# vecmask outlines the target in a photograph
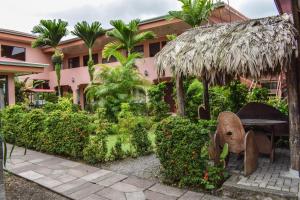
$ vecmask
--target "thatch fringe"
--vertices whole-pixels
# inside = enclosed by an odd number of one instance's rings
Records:
[[[296,50],[296,38],[297,32],[292,23],[290,16],[286,15],[251,20],[229,24],[223,24],[198,27],[188,30],[166,45],[155,57],[158,74],[163,74],[161,73],[169,67],[174,74],[182,73],[184,75],[193,75],[207,78],[212,83],[223,82],[231,78],[240,76],[256,78],[266,74],[274,74],[278,73],[290,63],[293,52]]]

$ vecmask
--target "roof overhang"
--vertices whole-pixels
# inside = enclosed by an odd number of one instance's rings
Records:
[[[25,92],[40,93],[54,93],[57,91],[50,89],[44,89],[30,88],[31,89],[26,89]]]
[[[48,66],[48,64],[34,63],[25,62],[7,61],[0,61],[0,72],[4,72],[19,73],[40,73],[44,71],[44,68]]]

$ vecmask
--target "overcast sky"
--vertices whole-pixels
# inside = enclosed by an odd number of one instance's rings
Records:
[[[180,3],[176,0],[7,0],[2,2],[1,1],[0,14],[0,28],[4,28],[9,29],[26,32],[30,33],[34,25],[38,24],[40,19],[49,19],[60,18],[69,22],[69,29],[72,29],[72,27],[76,22],[84,20],[91,22],[96,20],[101,22],[104,28],[108,28],[110,19],[122,19],[126,21],[135,18],[146,19],[167,14],[168,10],[176,10],[180,9]],[[273,0],[229,0],[229,4],[236,9],[248,17],[255,18],[273,15],[277,15],[277,11]]]

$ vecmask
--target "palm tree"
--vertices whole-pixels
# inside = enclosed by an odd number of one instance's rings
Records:
[[[170,11],[169,14],[171,19],[174,18],[180,19],[194,28],[200,25],[204,22],[208,22],[208,18],[212,11],[215,7],[215,5],[212,0],[178,0],[182,3],[182,7],[181,11]],[[183,116],[185,115],[184,104],[183,78],[181,74],[177,74],[176,77],[176,86],[177,94],[178,108],[179,114]],[[208,82],[205,77],[202,77],[202,81],[204,90],[204,97],[203,95],[205,108],[209,113],[210,108],[209,107]]]
[[[55,67],[56,74],[57,78],[58,92],[59,96],[61,96],[60,86],[61,72],[61,64],[63,60],[63,55],[62,51],[58,48],[58,46],[62,38],[68,34],[67,28],[68,24],[67,22],[60,20],[62,19],[54,20],[56,19],[52,20],[41,20],[39,25],[34,26],[32,32],[36,34],[38,34],[38,36],[36,40],[32,42],[32,47],[35,48],[39,47],[48,46],[52,47],[54,49],[54,53],[52,56],[52,62]]]
[[[80,38],[84,41],[86,46],[88,47],[89,57],[88,64],[88,68],[90,79],[92,82],[95,69],[94,68],[94,62],[92,56],[92,49],[97,38],[103,34],[104,34],[105,30],[101,27],[101,23],[100,23],[96,21],[90,24],[89,25],[86,21],[82,21],[77,23],[74,28],[74,31],[70,32],[74,35]]]
[[[134,46],[148,39],[152,39],[156,36],[155,35],[152,31],[139,32],[139,25],[140,21],[139,19],[135,19],[131,21],[130,21],[128,25],[127,25],[121,20],[114,20],[110,21],[110,24],[115,28],[112,30],[107,32],[106,35],[115,39],[115,41],[111,42],[106,45],[105,46],[103,52],[103,57],[106,58],[110,58],[115,51],[123,49],[127,50],[128,56],[132,53]]]

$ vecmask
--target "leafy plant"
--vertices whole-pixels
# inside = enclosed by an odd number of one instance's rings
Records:
[[[108,118],[115,122],[122,103],[141,102],[145,102],[145,88],[147,84],[145,80],[141,77],[137,70],[130,65],[126,65],[133,61],[127,60],[123,62],[127,67],[120,66],[116,67],[112,67],[103,65],[100,72],[96,74],[94,83],[95,81],[97,84],[90,84],[86,90],[86,94],[89,99],[95,99],[95,104],[106,109]]]
[[[148,91],[149,101],[149,107],[150,115],[154,116],[154,120],[157,121],[159,121],[164,118],[168,116],[169,109],[170,109],[168,104],[165,102],[164,97],[165,93],[164,93],[166,86],[167,85],[163,82],[156,85],[152,85]]]
[[[148,137],[148,132],[146,128],[146,126],[145,119],[140,119],[135,125],[132,132],[132,138],[131,140],[132,144],[134,147],[138,156],[141,156],[149,154],[151,151],[151,143]]]
[[[114,146],[111,151],[111,155],[113,156],[113,159],[120,160],[118,159],[123,159],[126,153],[123,151],[122,146],[122,140],[119,136]]]
[[[104,134],[96,134],[96,136],[92,137],[89,138],[89,140],[88,144],[84,147],[83,152],[83,159],[89,163],[93,164],[101,162],[103,162],[106,160],[107,148],[106,139],[106,135]]]
[[[186,111],[186,115],[189,119],[193,120],[197,120],[198,118],[198,108],[203,102],[203,88],[202,84],[198,79],[194,78],[189,78],[185,80],[184,83],[186,90],[185,101]]]
[[[247,89],[246,85],[242,84],[238,81],[232,81],[228,87],[230,92],[228,98],[229,98],[231,111],[236,113],[239,109],[243,107],[247,102],[248,88]]]
[[[206,129],[199,124],[194,123],[187,119],[179,117],[168,117],[159,123],[155,133],[156,135],[156,139],[157,155],[162,166],[162,172],[165,178],[165,181],[172,183],[176,183],[187,186],[201,186],[201,181],[207,166],[208,160],[208,156],[202,148],[207,148],[207,144],[209,140],[208,133],[210,130]]]
[[[255,88],[253,89],[252,90],[252,91],[248,93],[248,102],[260,102],[264,103],[268,101],[269,95],[268,89],[264,88]]]

